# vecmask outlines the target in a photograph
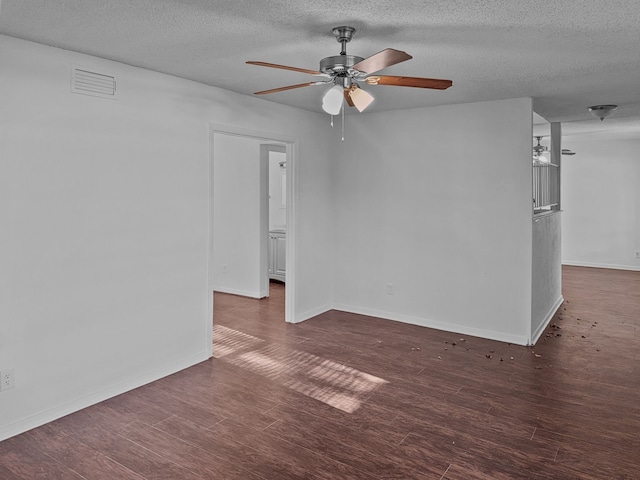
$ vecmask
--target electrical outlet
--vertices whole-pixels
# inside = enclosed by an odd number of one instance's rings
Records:
[[[640,251],[636,251],[635,254],[635,258],[640,258]]]
[[[395,288],[393,284],[391,283],[387,283],[386,286],[386,291],[387,295],[394,295],[395,293]]]
[[[0,371],[0,391],[3,391],[11,389],[15,387],[15,382],[14,373],[13,369],[9,369]]]
[[[228,265],[224,264],[222,266],[222,273],[226,274],[227,272],[227,266]]]

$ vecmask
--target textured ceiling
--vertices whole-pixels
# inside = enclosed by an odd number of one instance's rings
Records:
[[[532,96],[536,112],[549,121],[575,122],[591,130],[604,127],[640,133],[640,0],[405,0],[397,3],[386,0],[351,0],[344,2],[312,0],[54,0],[1,0],[0,33],[109,59],[252,95],[255,91],[311,81],[315,78],[302,73],[245,65],[246,59],[317,69],[320,58],[339,54],[340,47],[331,33],[333,26],[352,25],[358,30],[347,49],[349,54],[366,57],[388,47],[406,51],[415,58],[382,71],[386,74],[453,79],[453,88],[443,91],[384,86],[365,87],[377,98],[368,111],[377,111]],[[267,95],[267,100],[319,112],[324,86],[316,86]],[[601,125],[586,111],[589,104],[618,103],[618,111]]]

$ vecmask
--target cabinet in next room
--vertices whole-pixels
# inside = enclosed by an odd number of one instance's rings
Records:
[[[269,278],[285,282],[286,276],[286,233],[283,231],[273,230],[269,232]]]

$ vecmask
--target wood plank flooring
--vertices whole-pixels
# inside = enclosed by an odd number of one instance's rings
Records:
[[[183,371],[0,443],[0,479],[244,479],[433,479],[437,480],[566,479],[640,479],[640,336],[640,273],[564,266],[563,291],[566,300],[534,349],[334,311],[297,325],[283,323],[284,288],[272,283],[270,299],[254,300],[223,294],[215,294],[215,358]]]

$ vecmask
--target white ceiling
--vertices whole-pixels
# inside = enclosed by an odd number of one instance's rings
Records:
[[[367,112],[520,97],[534,97],[534,109],[548,121],[574,122],[574,127],[566,124],[565,132],[604,129],[640,133],[640,0],[400,0],[350,0],[343,2],[320,0],[41,0],[0,0],[0,33],[167,73],[249,95],[256,91],[316,80],[310,75],[244,64],[250,59],[317,70],[320,58],[339,54],[340,47],[330,30],[339,25],[353,25],[357,31],[347,49],[349,54],[366,57],[388,47],[406,51],[415,58],[386,69],[383,74],[453,79],[453,86],[445,91],[385,86],[367,87],[376,99]],[[313,86],[261,97],[274,102],[320,112],[321,98],[327,87]],[[612,117],[602,123],[588,114],[587,106],[605,103],[620,105]]]

